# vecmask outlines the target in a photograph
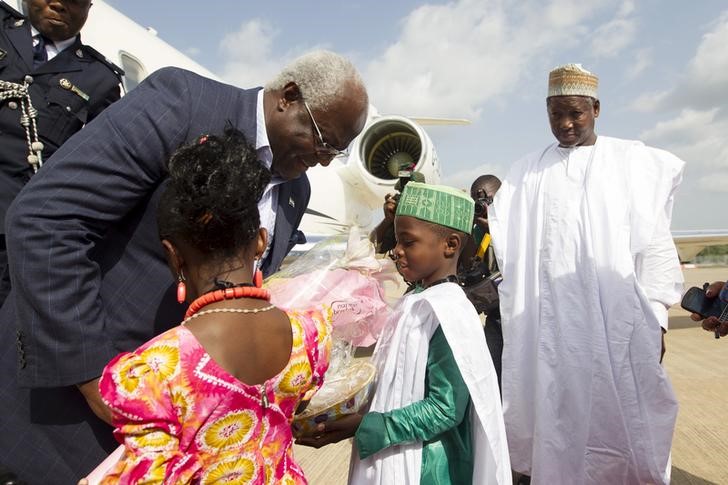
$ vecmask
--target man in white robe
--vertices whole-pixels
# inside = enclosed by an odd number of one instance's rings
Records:
[[[668,483],[671,442],[678,406],[670,382],[660,363],[662,334],[667,328],[667,308],[678,301],[683,287],[679,261],[669,230],[674,192],[682,178],[683,162],[671,154],[633,141],[597,136],[593,128],[601,106],[597,98],[597,77],[573,63],[550,72],[547,106],[551,129],[558,142],[515,163],[489,209],[490,229],[503,280],[499,288],[504,342],[502,369],[502,394],[512,469],[529,477],[536,485]]]

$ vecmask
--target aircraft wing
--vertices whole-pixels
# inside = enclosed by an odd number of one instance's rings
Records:
[[[724,230],[702,230],[672,231],[672,236],[678,252],[681,263],[694,260],[698,253],[708,246],[721,245],[728,244],[728,229]]]

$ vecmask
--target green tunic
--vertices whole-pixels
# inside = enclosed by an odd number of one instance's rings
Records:
[[[439,325],[429,343],[424,399],[402,408],[383,413],[371,412],[365,415],[355,435],[356,444],[362,459],[391,446],[419,441],[423,441],[421,477],[420,483],[430,485],[472,483],[473,458],[469,416],[470,408],[470,395],[442,330]]]

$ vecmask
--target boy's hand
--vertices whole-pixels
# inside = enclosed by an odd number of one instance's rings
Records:
[[[308,435],[302,436],[296,439],[296,443],[300,445],[318,448],[353,437],[357,430],[361,422],[363,415],[356,413],[345,416],[335,421],[324,423],[320,423],[313,435]]]

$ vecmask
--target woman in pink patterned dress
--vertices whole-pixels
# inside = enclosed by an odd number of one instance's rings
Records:
[[[257,204],[270,179],[270,173],[257,162],[255,154],[240,134],[232,131],[221,137],[202,136],[198,143],[178,149],[169,162],[170,183],[160,202],[158,216],[160,235],[172,270],[179,281],[178,299],[193,301],[183,323],[146,343],[134,352],[122,354],[107,365],[100,381],[100,393],[113,412],[116,437],[126,446],[120,461],[107,473],[102,483],[216,484],[220,483],[253,484],[307,483],[302,471],[293,459],[291,421],[298,406],[315,392],[328,365],[330,342],[330,310],[324,307],[306,311],[283,311],[268,304],[266,291],[253,284],[255,269],[266,248],[267,231],[261,228]]]

